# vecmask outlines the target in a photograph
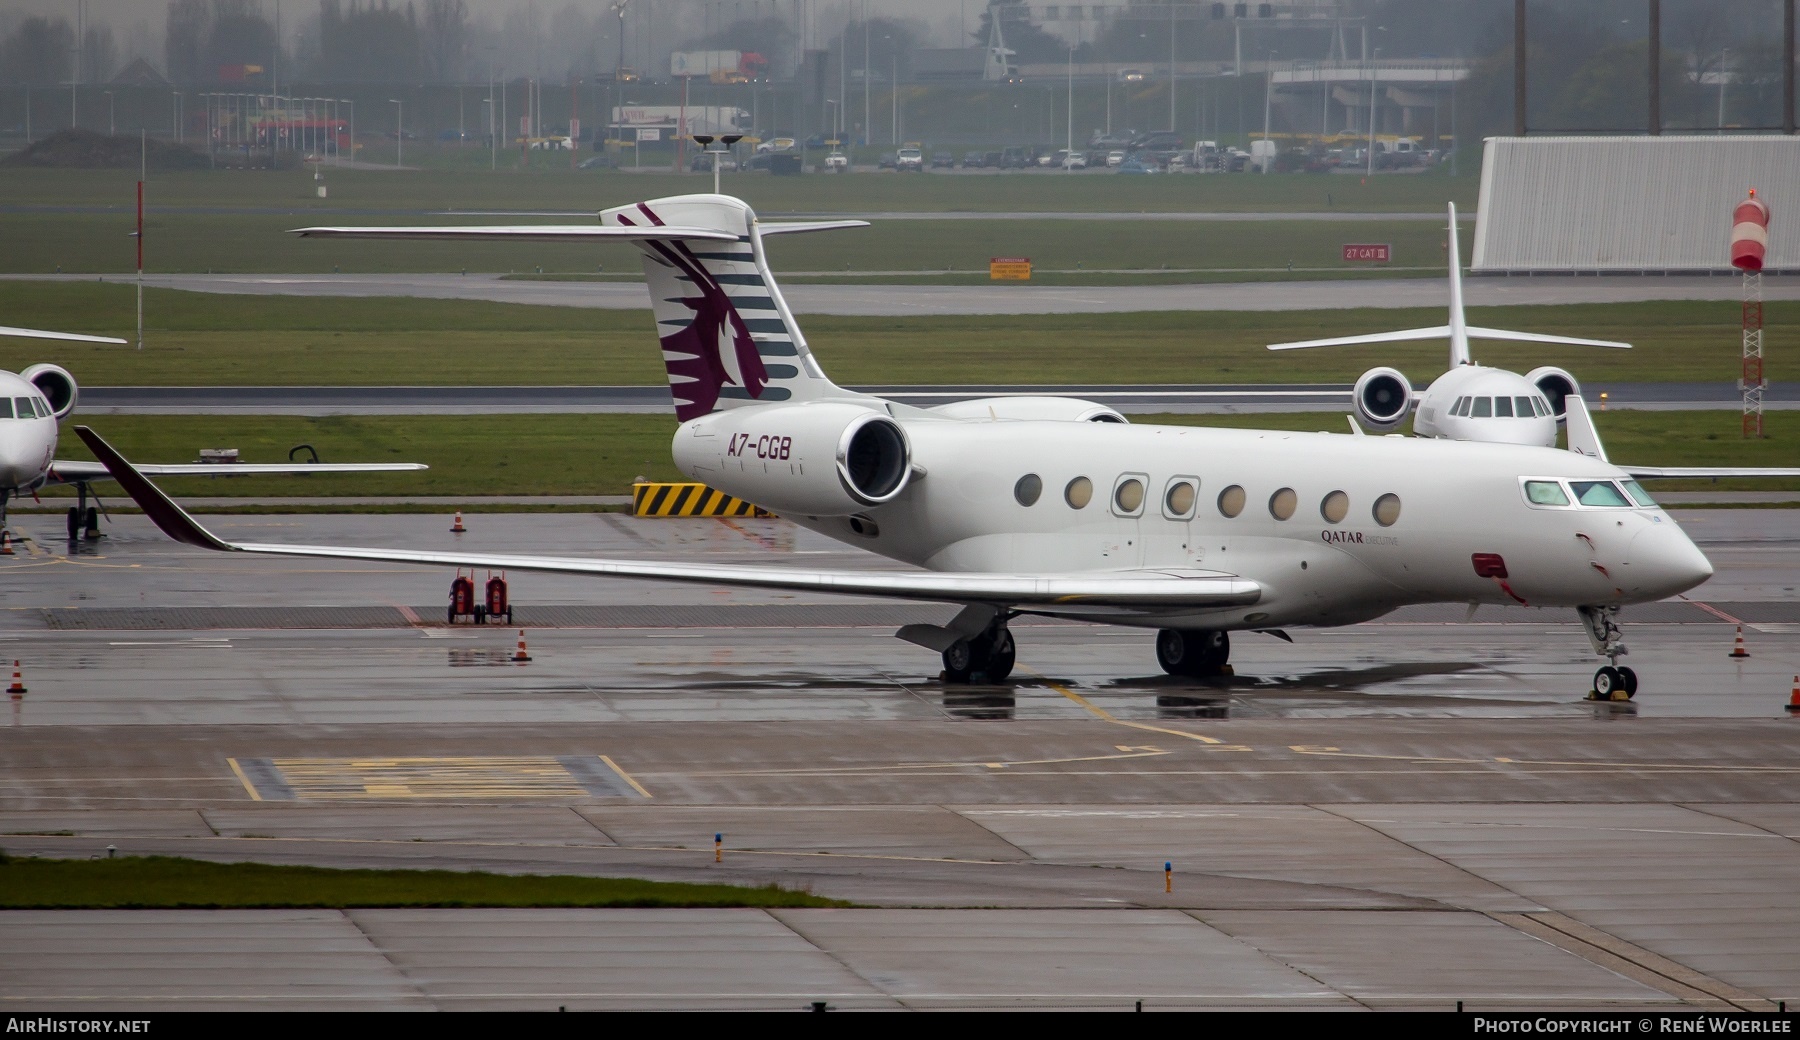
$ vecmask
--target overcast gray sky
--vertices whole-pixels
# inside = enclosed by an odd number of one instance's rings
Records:
[[[808,47],[835,33],[844,22],[866,9],[870,16],[903,17],[919,26],[929,44],[959,46],[962,26],[977,27],[986,0],[628,0],[626,63],[651,71],[665,64],[669,50],[708,28],[776,12],[791,20],[804,13]],[[582,57],[596,35],[587,29],[611,15],[613,0],[466,0],[482,52],[495,59],[499,73],[514,75],[562,75],[568,68],[588,66],[594,59]],[[0,0],[0,32],[6,32],[23,17],[42,15],[73,20],[79,2],[84,3],[89,24],[110,26],[121,64],[142,56],[162,68],[164,29],[168,0]],[[273,16],[279,1],[284,51],[302,55],[310,44],[305,33],[317,20],[319,0],[258,0],[266,16]],[[406,0],[389,0],[394,7],[404,6]]]

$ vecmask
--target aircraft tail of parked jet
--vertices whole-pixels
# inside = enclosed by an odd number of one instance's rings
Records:
[[[762,222],[744,201],[724,195],[703,194],[672,197],[611,208],[599,213],[599,226],[323,227],[297,229],[300,236],[443,240],[578,241],[629,241],[641,252],[677,416],[682,422],[724,409],[750,404],[864,398],[834,385],[818,367],[767,263],[762,239],[772,235],[868,226],[865,220]]]
[[[1630,343],[1470,326],[1465,314],[1455,205],[1448,205],[1449,308],[1447,325],[1275,344],[1267,348],[1273,350],[1446,339],[1449,343],[1448,374],[1476,366],[1469,344],[1470,338],[1536,343],[1629,349]],[[1353,403],[1362,422],[1378,429],[1398,428],[1416,403],[1424,418],[1432,391],[1415,394],[1409,381],[1394,368],[1378,367],[1363,374],[1353,388]],[[1512,399],[1541,392],[1559,423],[1565,415],[1564,398],[1579,393],[1579,386],[1569,374],[1558,368],[1542,367],[1530,373],[1516,394],[1508,394],[1508,417],[1513,416]],[[1543,439],[1542,431],[1509,430],[1494,439],[1524,442]],[[1438,420],[1442,413],[1435,410],[1429,420]],[[1554,427],[1550,427],[1550,442],[1554,442]],[[1460,376],[1447,382],[1461,384]],[[1439,435],[1434,429],[1424,435]]]

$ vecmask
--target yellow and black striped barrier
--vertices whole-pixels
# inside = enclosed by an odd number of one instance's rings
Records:
[[[638,516],[669,517],[768,517],[774,515],[746,501],[735,498],[701,483],[642,482],[633,484],[634,514]]]

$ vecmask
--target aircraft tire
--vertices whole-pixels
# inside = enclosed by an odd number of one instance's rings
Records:
[[[1157,633],[1156,650],[1159,664],[1169,675],[1198,676],[1218,673],[1228,661],[1230,649],[1228,634],[1222,631],[1162,629]]]
[[[94,506],[88,506],[84,520],[86,537],[97,538],[101,537],[99,526],[98,508]]]
[[[1633,699],[1638,689],[1638,678],[1635,670],[1627,666],[1622,666],[1618,668],[1623,680],[1623,688],[1627,700]]]
[[[989,683],[997,683],[1006,679],[1012,672],[1016,662],[1016,646],[1008,628],[1002,627],[997,630],[988,653],[988,661],[985,670]]]
[[[69,539],[74,540],[80,537],[82,528],[80,511],[75,507],[70,507],[67,512],[67,526]]]
[[[1627,699],[1626,688],[1626,680],[1619,669],[1609,665],[1598,669],[1594,676],[1592,690],[1594,699],[1604,701]]]
[[[942,652],[945,683],[968,684],[971,676],[977,669],[975,648],[968,639],[960,639]]]

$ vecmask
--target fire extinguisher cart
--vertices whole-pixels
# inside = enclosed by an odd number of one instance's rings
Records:
[[[477,600],[473,571],[466,575],[459,570],[451,586],[447,616],[447,623],[454,624],[461,618],[469,618],[473,623],[480,624],[487,623],[487,607],[485,603]]]

